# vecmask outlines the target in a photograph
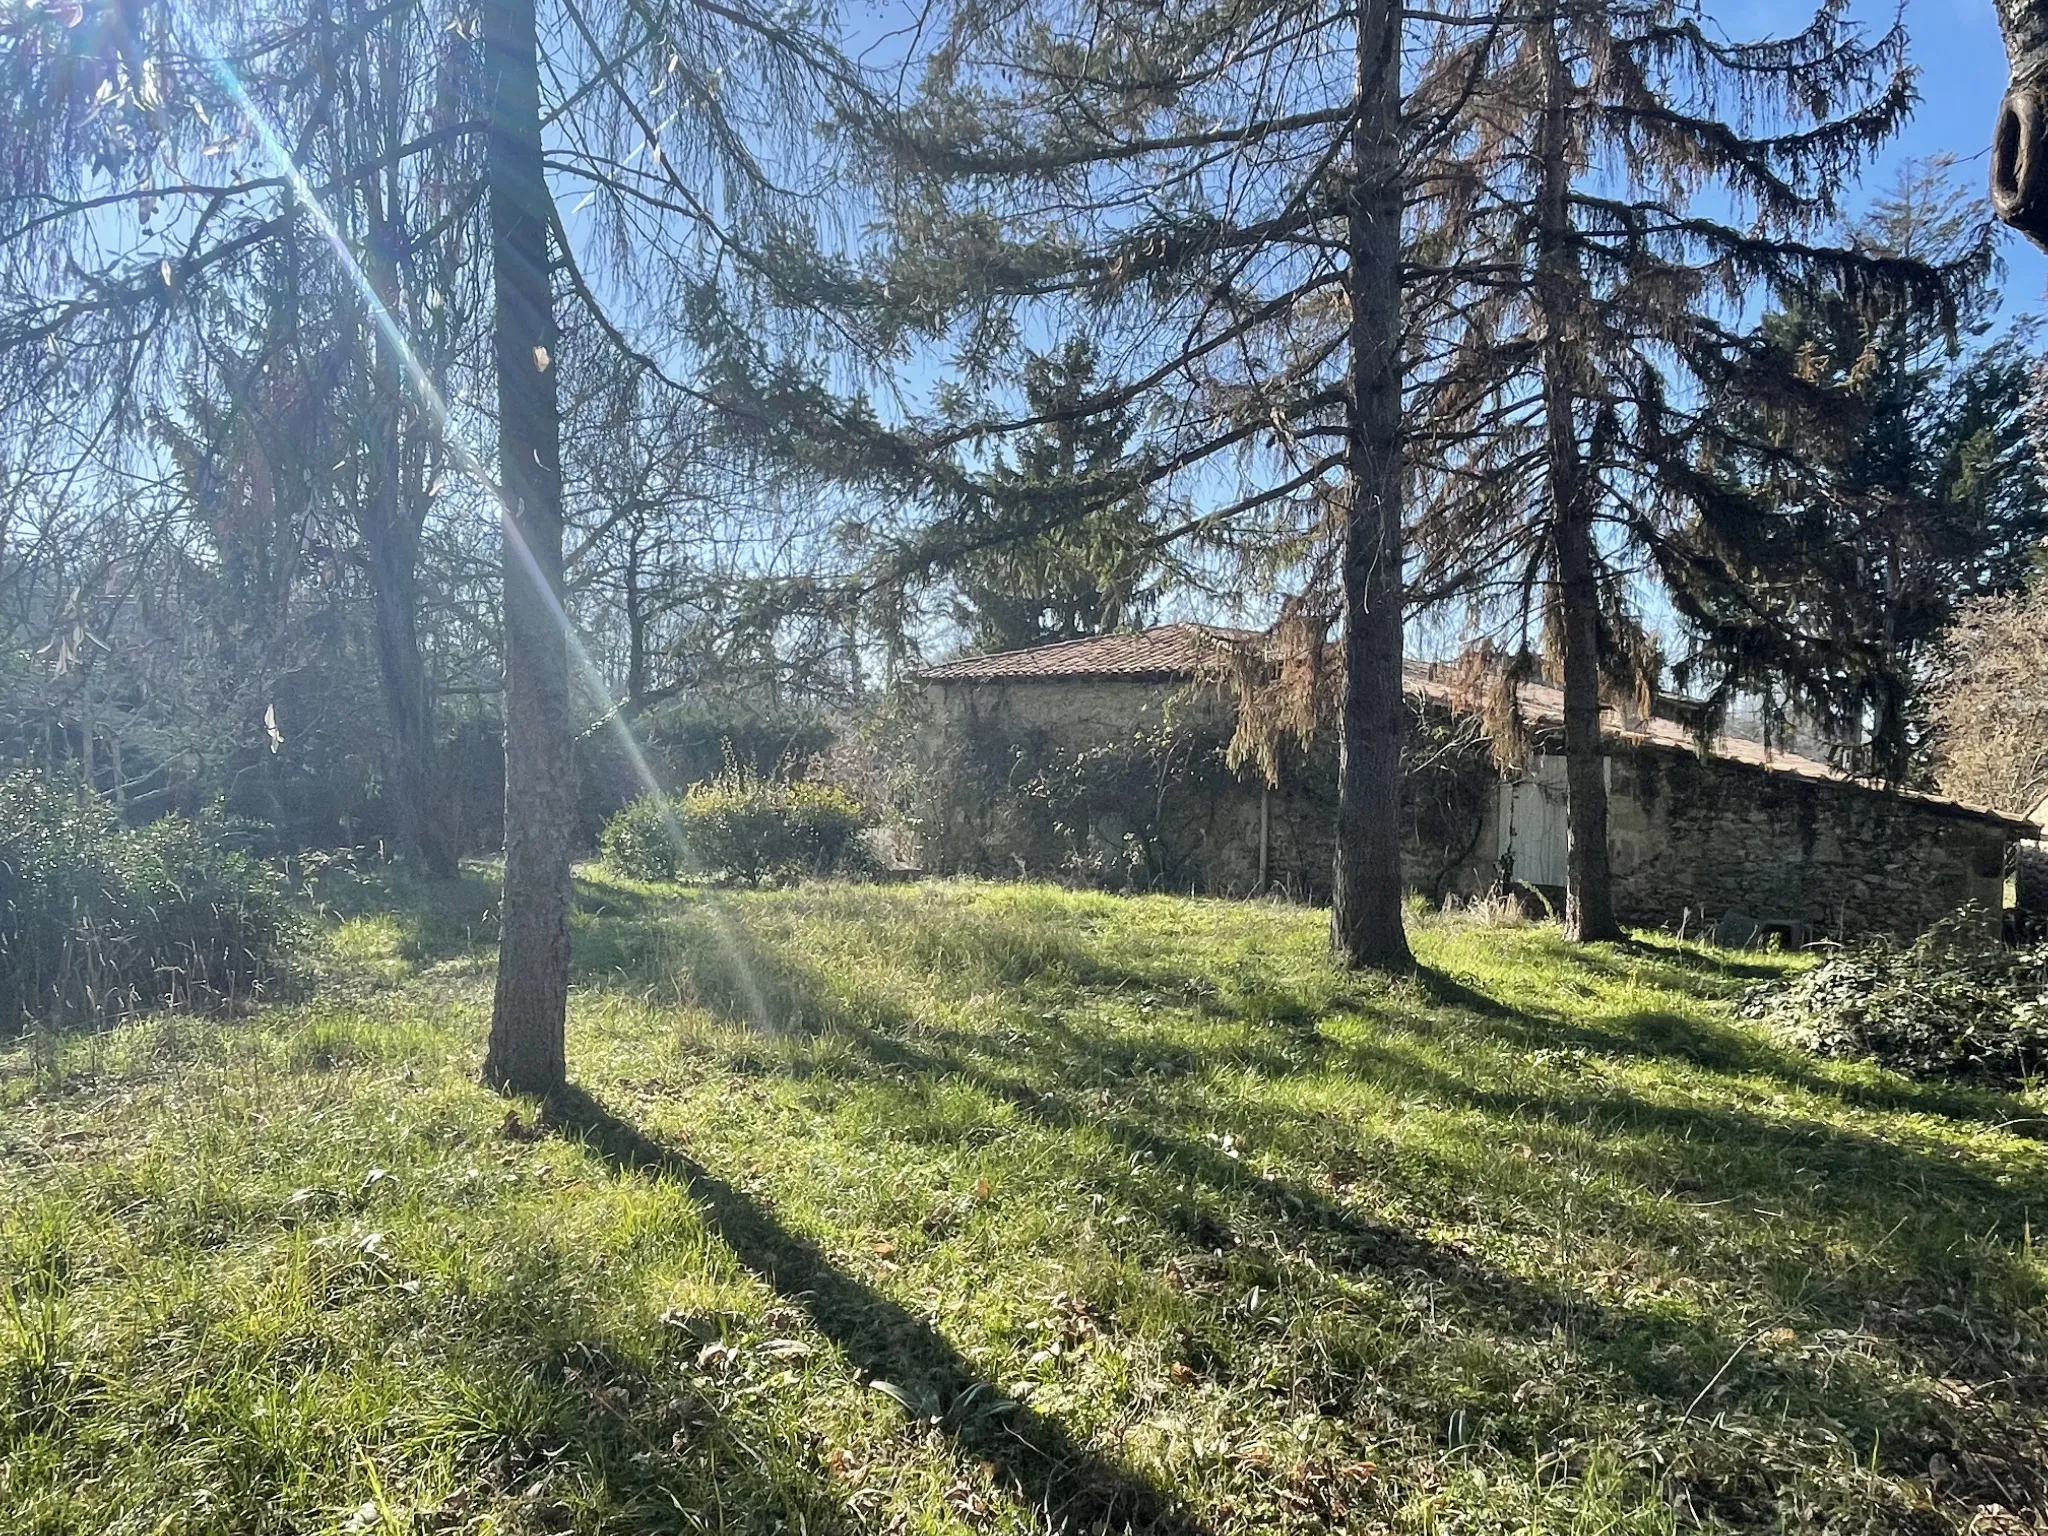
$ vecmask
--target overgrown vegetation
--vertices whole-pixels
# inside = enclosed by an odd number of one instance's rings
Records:
[[[25,774],[0,779],[0,1035],[37,1023],[66,1024],[101,1021],[157,1006],[216,1008],[256,999],[286,978],[303,926],[283,878],[273,867],[229,846],[218,820],[163,819],[141,829],[124,828],[110,807]]]
[[[1868,1065],[1818,1061],[1735,1014],[1746,986],[1798,963],[1657,940],[1574,951],[1550,924],[1501,929],[1435,918],[1413,928],[1422,976],[1390,984],[1332,970],[1319,915],[1270,906],[968,885],[685,894],[591,880],[579,884],[570,1068],[585,1092],[545,1119],[474,1082],[491,987],[488,883],[408,884],[335,929],[320,994],[225,1026],[183,1016],[0,1049],[0,1506],[8,1532],[666,1533],[689,1530],[1287,1532],[2022,1532],[2048,1515],[2048,1276],[2029,1224],[2048,1201],[2042,1096],[1918,1084]]]
[[[599,853],[606,866],[616,873],[632,879],[659,881],[673,880],[686,866],[676,811],[667,796],[645,795],[629,803],[606,822],[599,837]]]
[[[604,826],[599,845],[604,862],[616,872],[640,880],[672,880],[685,873],[703,874],[751,885],[764,881],[860,872],[867,865],[859,834],[870,819],[867,809],[838,786],[760,773],[730,760],[724,773],[691,787],[679,798],[645,795],[618,813]]]
[[[1865,1059],[1922,1078],[1979,1077],[2010,1083],[2031,1079],[2048,1066],[2048,1006],[2040,998],[2048,951],[2010,948],[1988,929],[1981,912],[1964,911],[1906,945],[1876,936],[1836,953],[1778,986],[1759,989],[1747,1011],[1783,1028],[1822,1056]]]

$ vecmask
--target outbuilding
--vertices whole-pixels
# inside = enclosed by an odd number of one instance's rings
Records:
[[[1187,623],[949,661],[918,674],[925,701],[918,814],[926,867],[951,872],[1033,875],[1115,887],[1235,895],[1278,893],[1314,901],[1328,894],[1336,767],[1334,725],[1281,758],[1277,780],[1230,761],[1243,659],[1258,634]],[[1669,702],[1646,714],[1603,709],[1615,908],[1624,922],[1750,939],[1773,930],[1792,942],[1878,931],[1912,934],[1968,904],[1998,923],[2014,846],[2040,835],[2033,823],[1936,796],[1868,783],[1819,760],[1726,736],[1703,742]],[[1405,680],[1411,719],[1403,792],[1404,874],[1430,900],[1466,899],[1512,884],[1557,901],[1564,881],[1565,825],[1561,692],[1532,682],[1517,689],[1517,708],[1529,748],[1518,771],[1503,774],[1456,668],[1410,661]]]

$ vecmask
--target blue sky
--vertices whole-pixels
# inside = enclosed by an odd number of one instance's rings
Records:
[[[1909,127],[1883,157],[1865,183],[1868,190],[1888,187],[1900,162],[1948,153],[1958,158],[1967,179],[1982,187],[1988,176],[1987,151],[2008,72],[1991,0],[1906,0],[1905,14],[1922,100]],[[1802,0],[1705,0],[1708,13],[1731,37],[1746,38],[1795,30],[1811,16],[1811,7]],[[2040,308],[2048,283],[2048,258],[2019,236],[2006,235],[2002,249],[2008,266],[2007,311]],[[1851,13],[1874,32],[1888,25],[1896,11],[1883,0],[1853,0]]]

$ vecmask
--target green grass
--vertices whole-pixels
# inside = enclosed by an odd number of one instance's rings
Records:
[[[474,1084],[490,990],[489,883],[370,893],[338,916],[313,1000],[222,1023],[174,1017],[0,1048],[0,1531],[22,1533],[879,1531],[1522,1532],[2038,1530],[2048,1515],[2048,1273],[2029,1226],[2048,1206],[2042,1098],[1933,1088],[1808,1057],[1737,1020],[1730,1000],[1780,963],[1656,939],[1572,953],[1551,928],[1420,921],[1421,978],[1391,986],[1331,970],[1320,915],[1274,906],[987,886],[827,887],[727,896],[583,881],[569,1055],[581,1092],[544,1113]]]

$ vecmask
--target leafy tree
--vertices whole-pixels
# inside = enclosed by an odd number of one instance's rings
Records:
[[[543,1090],[560,1081],[566,983],[570,701],[566,662],[556,310],[563,303],[632,366],[681,394],[694,296],[773,286],[774,266],[733,232],[771,231],[805,168],[774,155],[803,138],[818,112],[795,101],[812,82],[840,78],[808,15],[634,0],[557,0],[548,6],[548,86],[544,93],[533,0],[491,0],[477,11],[421,0],[391,6],[181,5],[149,0],[0,11],[0,109],[8,128],[0,173],[0,390],[15,470],[57,484],[88,474],[117,487],[156,451],[140,427],[178,386],[219,302],[262,290],[286,241],[331,255],[350,295],[367,411],[356,421],[362,534],[393,555],[370,569],[401,573],[427,527],[422,514],[462,471],[503,514],[508,796],[505,939],[489,1077],[507,1086]],[[459,284],[492,312],[447,363],[424,344]],[[554,204],[555,188],[582,186],[587,205],[576,237]],[[403,627],[380,635],[380,660],[411,666]],[[498,435],[495,470],[465,443]],[[479,262],[478,211],[489,219],[492,260]],[[409,621],[414,606],[398,579],[394,612]],[[629,337],[613,310],[646,320]]]
[[[844,554],[844,538],[825,511],[841,493],[814,474],[799,473],[722,424],[705,402],[663,388],[642,371],[620,369],[611,348],[572,344],[562,386],[570,402],[564,429],[575,444],[564,489],[577,542],[571,556],[571,610],[588,633],[592,656],[637,732],[682,699],[706,718],[736,719],[845,706],[863,694],[873,640],[857,595],[830,577]]]

